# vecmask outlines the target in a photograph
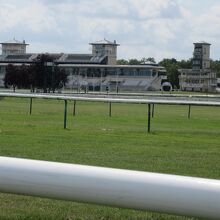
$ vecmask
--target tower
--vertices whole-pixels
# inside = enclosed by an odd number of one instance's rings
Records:
[[[117,46],[119,46],[120,45],[115,42],[117,41],[111,42],[107,40],[105,38],[104,40],[98,41],[94,43],[90,43],[91,46],[92,44],[92,55],[95,56],[108,56],[108,65],[116,65],[117,61]]]
[[[179,70],[180,74],[179,78],[179,82],[181,90],[190,91],[192,91],[215,92],[217,84],[217,80],[216,73],[211,70],[210,59],[210,48],[211,44],[203,41],[201,42],[194,43],[194,49],[192,63],[192,69],[181,69]]]
[[[13,39],[13,40],[6,42],[0,43],[1,45],[2,43],[2,55],[10,55],[25,54],[26,52],[26,48],[28,44],[25,43],[25,41],[21,42],[17,40]]]
[[[194,47],[193,60],[192,69],[195,70],[203,70],[210,69],[210,45],[212,45],[203,41],[202,42],[194,43]]]

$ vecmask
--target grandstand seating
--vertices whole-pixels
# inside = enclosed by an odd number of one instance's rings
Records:
[[[149,85],[149,80],[142,80],[141,82],[140,80],[139,86],[142,87],[147,87],[145,86]]]
[[[89,61],[90,61],[90,60],[92,57],[92,55],[89,55],[85,54],[87,55],[81,54],[82,55],[76,54],[70,54],[66,57],[66,61],[86,61],[84,60]]]
[[[120,90],[129,91],[141,91],[156,90],[160,90],[161,88],[161,80],[160,76],[147,79],[146,78],[142,78],[136,79],[130,78],[118,79],[118,82],[114,77],[114,79],[109,77],[102,80],[100,78],[96,77],[94,78],[90,77],[88,78],[80,76],[72,76],[69,80],[68,84],[67,85],[68,88],[75,88],[84,83],[81,82],[87,82],[89,87],[90,86],[101,86],[104,90],[107,86],[112,91],[116,89],[117,85],[118,86]]]
[[[136,80],[129,79],[125,80],[125,82],[123,84],[123,86],[138,86],[138,85],[140,82],[140,80]]]

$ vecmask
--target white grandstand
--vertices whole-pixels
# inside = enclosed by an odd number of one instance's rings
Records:
[[[119,91],[156,91],[161,90],[162,82],[167,80],[165,68],[154,65],[155,66],[147,65],[86,65],[60,64],[60,68],[65,68],[68,73],[69,77],[68,76],[69,81],[66,87],[70,89],[84,90],[86,91],[90,90],[97,91]]]
[[[92,54],[67,54],[61,53],[57,54],[47,53],[53,60],[52,65],[63,68],[67,72],[69,80],[65,88],[81,90],[86,92],[90,90],[91,91],[149,91],[161,90],[162,83],[166,80],[166,69],[152,62],[141,65],[116,65],[117,59],[117,48],[119,45],[116,41],[112,42],[105,40],[92,43]],[[10,42],[2,43],[3,47],[6,44],[9,49],[4,51],[0,57],[0,86],[3,87],[4,85],[3,81],[6,70],[7,64],[20,65],[25,64],[26,66],[36,62],[36,57],[40,54],[26,53],[26,47],[28,44],[24,42]],[[12,46],[18,48],[17,50],[9,50]],[[18,49],[23,47],[23,50]]]

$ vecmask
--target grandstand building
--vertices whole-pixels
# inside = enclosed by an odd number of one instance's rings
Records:
[[[180,74],[179,79],[180,89],[184,91],[196,91],[211,92],[215,92],[216,90],[217,84],[217,80],[216,73],[212,72],[210,66],[210,48],[211,44],[204,42],[197,42],[199,43],[194,43],[194,48],[192,69],[181,69],[179,70]]]
[[[117,47],[120,45],[115,42],[117,41],[111,42],[105,39],[104,40],[89,44],[92,45],[92,54],[82,54],[48,53],[53,59],[53,65],[61,67],[65,69],[68,75],[68,82],[66,86],[67,88],[87,91],[89,90],[98,91],[152,91],[160,90],[162,86],[162,82],[166,80],[166,72],[165,68],[158,65],[149,63],[141,65],[117,65]],[[16,41],[16,46],[14,42],[9,42],[2,43],[2,54],[0,57],[0,86],[4,87],[4,78],[6,66],[9,64],[20,65],[24,64],[29,65],[35,62],[36,57],[40,54],[30,53],[26,53],[26,49],[27,43]],[[14,49],[10,49],[13,45]]]

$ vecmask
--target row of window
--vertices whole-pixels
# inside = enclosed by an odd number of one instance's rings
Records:
[[[185,82],[189,84],[202,84],[207,83],[216,84],[216,79],[212,79],[208,81],[203,80],[205,79],[199,79],[201,80],[197,79],[196,79],[194,80],[186,80]]]
[[[202,78],[201,80],[196,79],[194,80],[186,80],[185,82],[189,84],[203,84],[205,82]]]
[[[148,69],[109,69],[91,68],[67,68],[66,71],[68,75],[80,75],[90,77],[99,77],[103,76],[104,77],[108,75],[111,76],[151,76],[155,76],[157,75],[157,71],[156,70]]]

